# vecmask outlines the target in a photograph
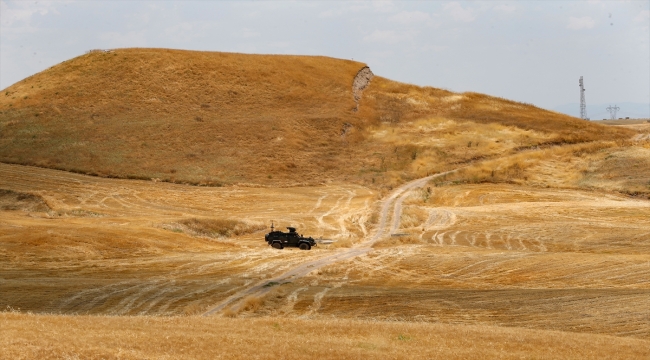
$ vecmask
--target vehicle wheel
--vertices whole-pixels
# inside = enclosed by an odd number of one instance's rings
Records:
[[[272,247],[276,249],[283,249],[283,245],[279,242],[274,242],[273,244],[272,242]]]
[[[303,250],[310,250],[311,246],[309,244],[305,243],[301,243],[299,246],[300,249]]]

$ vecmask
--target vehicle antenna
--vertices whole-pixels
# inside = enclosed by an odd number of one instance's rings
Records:
[[[274,229],[273,219],[272,222],[271,229],[273,233]]]

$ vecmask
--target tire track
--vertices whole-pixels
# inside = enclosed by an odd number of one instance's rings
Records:
[[[334,254],[328,255],[321,258],[305,262],[282,274],[273,278],[263,280],[250,287],[237,292],[203,314],[203,316],[209,316],[220,312],[230,305],[235,310],[239,310],[240,305],[239,301],[248,296],[261,296],[269,292],[273,286],[268,284],[276,284],[290,281],[294,281],[321,267],[366,254],[372,250],[372,245],[384,236],[385,233],[393,229],[395,225],[399,226],[399,220],[401,213],[401,204],[408,195],[408,191],[424,186],[430,180],[440,176],[444,176],[457,171],[457,169],[450,171],[429,176],[404,184],[396,189],[384,200],[381,209],[379,222],[375,233],[364,241],[349,249],[341,250]],[[388,215],[391,209],[393,209],[394,220],[392,226],[388,229]],[[338,199],[335,207],[338,208],[343,197]]]

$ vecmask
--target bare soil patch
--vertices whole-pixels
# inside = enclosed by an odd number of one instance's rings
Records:
[[[40,196],[32,194],[20,192],[16,192],[11,190],[0,189],[0,210],[16,210],[40,212],[45,212],[51,209],[49,207],[46,203]]]

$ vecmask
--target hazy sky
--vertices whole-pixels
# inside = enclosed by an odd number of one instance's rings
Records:
[[[578,77],[585,77],[587,103],[630,102],[650,103],[650,1],[380,1],[260,1],[254,2],[192,1],[8,1],[0,0],[0,88],[4,88],[28,76],[89,50],[129,47],[153,47],[234,52],[320,55],[357,60],[368,64],[375,74],[395,80],[457,91],[475,91],[535,104],[547,108],[579,101]]]

